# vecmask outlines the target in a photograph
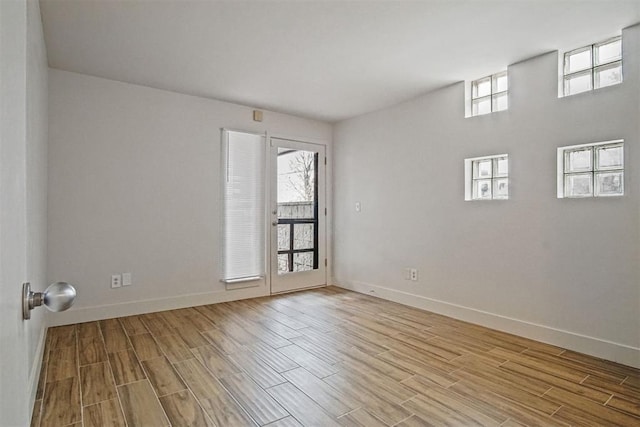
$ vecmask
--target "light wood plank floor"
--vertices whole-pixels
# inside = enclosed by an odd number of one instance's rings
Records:
[[[331,287],[286,295],[197,307],[52,328],[48,332],[42,373],[33,414],[33,426],[47,427],[166,426],[400,426],[482,425],[487,426],[585,426],[640,425],[640,370],[363,295]]]

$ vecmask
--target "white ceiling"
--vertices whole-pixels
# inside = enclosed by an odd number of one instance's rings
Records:
[[[40,0],[50,67],[116,80],[206,97],[328,121],[336,121],[385,107],[457,81],[473,79],[504,69],[510,64],[552,50],[573,48],[615,35],[624,27],[640,22],[640,1],[532,0],[491,1],[467,0],[413,1],[190,1]]]

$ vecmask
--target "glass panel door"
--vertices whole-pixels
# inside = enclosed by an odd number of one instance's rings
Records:
[[[292,291],[326,284],[325,249],[324,168],[324,146],[294,141],[272,138],[272,202],[271,289],[272,293]]]

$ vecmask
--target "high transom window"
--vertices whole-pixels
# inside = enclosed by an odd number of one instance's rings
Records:
[[[563,92],[565,96],[572,95],[596,89],[621,83],[623,79],[622,74],[622,37],[616,37],[606,41],[582,47],[565,53],[563,67]]]
[[[507,70],[499,73],[476,80],[471,83],[471,110],[472,116],[476,116],[504,110],[508,109],[508,79]]]

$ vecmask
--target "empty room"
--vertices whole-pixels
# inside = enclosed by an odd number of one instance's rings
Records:
[[[361,0],[0,0],[0,427],[365,426],[640,426],[640,0]]]

